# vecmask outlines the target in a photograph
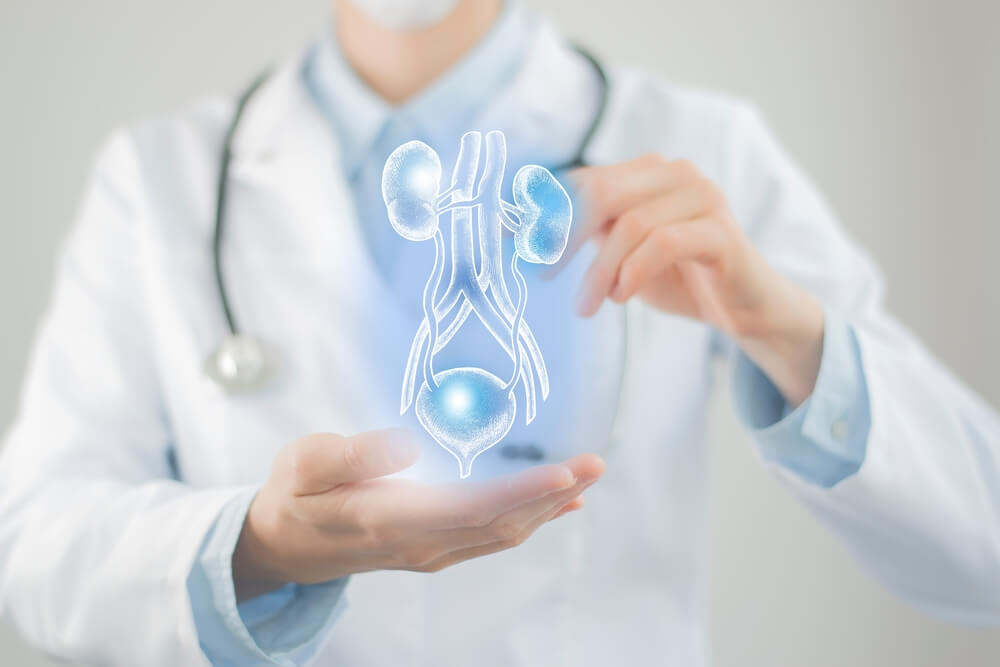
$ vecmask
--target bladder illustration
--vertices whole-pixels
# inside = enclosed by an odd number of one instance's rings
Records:
[[[567,245],[572,218],[572,205],[566,190],[545,167],[526,164],[515,173],[512,186],[513,203],[500,196],[507,158],[506,138],[500,130],[486,133],[468,132],[463,136],[450,182],[442,189],[442,167],[438,154],[424,142],[411,141],[397,147],[385,162],[381,188],[390,223],[396,232],[409,241],[434,241],[436,257],[422,296],[424,317],[414,336],[402,382],[400,413],[404,415],[412,404],[420,424],[440,445],[458,459],[462,479],[469,475],[475,457],[501,441],[513,426],[517,411],[516,388],[523,387],[525,420],[528,425],[535,419],[537,391],[545,401],[549,393],[549,379],[544,359],[524,314],[529,292],[518,262],[553,264],[561,257]],[[475,314],[510,359],[514,367],[506,380],[476,366],[435,370],[434,358],[453,338],[471,314]],[[504,274],[502,226],[514,232],[514,240],[509,267],[516,289],[516,300],[511,297]],[[451,214],[451,240],[447,251],[439,218]],[[451,269],[446,285],[443,281],[446,266]]]

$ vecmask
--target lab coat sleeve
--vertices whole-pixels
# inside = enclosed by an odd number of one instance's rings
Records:
[[[101,152],[77,221],[62,252],[51,301],[30,359],[21,404],[0,452],[0,609],[28,640],[50,654],[89,664],[199,665],[207,662],[199,646],[186,582],[204,539],[223,507],[243,490],[234,488],[195,489],[177,480],[171,456],[171,435],[163,410],[144,309],[138,198],[131,183],[137,171],[132,143],[126,134],[117,134]]]
[[[201,646],[213,664],[268,664],[291,665],[303,664],[313,657],[330,628],[345,605],[342,599],[342,593],[347,581],[346,577],[308,586],[291,584],[270,593],[253,598],[237,605],[231,567],[233,552],[255,491],[249,488],[226,504],[212,528],[188,578],[188,586]]]
[[[936,616],[955,621],[990,625],[1000,622],[1000,422],[995,413],[933,358],[918,340],[884,311],[881,278],[870,258],[841,231],[825,203],[775,141],[754,111],[741,106],[732,118],[728,170],[723,180],[736,214],[772,265],[824,301],[827,320],[824,363],[811,406],[785,419],[804,418],[797,437],[800,447],[825,449],[848,464],[840,473],[819,481],[789,461],[796,437],[780,439],[784,457],[776,456],[775,441],[760,431],[755,433],[762,456],[803,502],[840,537],[866,570],[899,595]],[[861,366],[851,375],[852,353]],[[823,390],[839,386],[831,395]]]
[[[870,429],[870,413],[866,382],[855,334],[840,314],[832,309],[827,309],[821,363],[814,391],[808,399],[794,409],[786,402],[778,389],[746,355],[738,353],[733,363],[732,392],[737,413],[743,423],[752,433],[762,460],[792,472],[806,482],[828,488],[857,472],[863,462]]]

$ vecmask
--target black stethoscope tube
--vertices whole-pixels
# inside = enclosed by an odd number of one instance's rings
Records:
[[[219,297],[230,336],[236,336],[239,332],[230,304],[221,267],[222,234],[224,225],[229,171],[232,159],[232,149],[234,137],[242,117],[251,98],[267,79],[270,73],[264,72],[257,76],[242,94],[238,100],[236,108],[225,133],[218,175],[215,212],[213,228],[212,249],[214,276]]]

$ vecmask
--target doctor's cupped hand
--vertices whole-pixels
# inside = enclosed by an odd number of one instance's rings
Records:
[[[241,600],[293,583],[315,583],[372,570],[389,569],[434,572],[454,564],[518,546],[543,524],[583,506],[582,492],[603,475],[604,462],[595,455],[583,454],[560,464],[538,466],[519,473],[480,483],[431,484],[387,477],[414,464],[421,448],[412,432],[390,428],[346,437],[330,434],[313,434],[290,443],[276,457],[270,477],[252,501],[232,561],[237,598]]]
[[[657,154],[649,154],[624,163],[576,169],[569,178],[581,201],[584,214],[562,262],[566,262],[588,239],[596,241],[599,249],[580,286],[577,309],[582,316],[592,316],[606,299],[622,304],[634,296],[663,311],[702,320],[729,335],[770,378],[793,406],[806,400],[814,388],[821,360],[824,321],[823,308],[818,299],[780,275],[751,243],[735,219],[724,193],[690,161],[671,161]]]

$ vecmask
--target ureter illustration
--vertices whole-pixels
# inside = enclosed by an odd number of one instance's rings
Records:
[[[553,264],[561,257],[567,244],[572,218],[572,205],[566,190],[545,167],[526,164],[515,173],[512,187],[513,203],[501,199],[501,188],[506,166],[506,140],[501,131],[465,133],[450,182],[442,191],[442,167],[437,152],[421,141],[403,143],[387,159],[383,173],[382,192],[391,225],[406,240],[435,242],[435,260],[422,295],[424,316],[414,336],[402,382],[400,409],[402,415],[413,405],[418,421],[434,440],[458,459],[461,478],[469,476],[475,457],[501,441],[513,426],[517,411],[516,388],[523,387],[525,423],[535,420],[537,391],[545,401],[551,388],[544,358],[524,314],[528,296],[527,285],[518,262]],[[478,367],[462,367],[436,371],[433,358],[452,340],[471,314],[475,314],[513,363],[511,374],[506,380]],[[502,226],[515,233],[509,269],[516,285],[517,302],[512,299],[504,274]],[[451,215],[451,236],[448,248],[440,228],[440,217]],[[441,289],[446,265],[450,267],[448,283]],[[485,143],[485,154],[480,175],[480,157]]]

